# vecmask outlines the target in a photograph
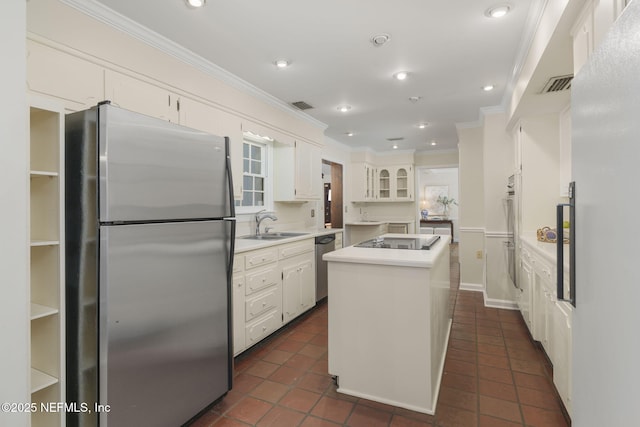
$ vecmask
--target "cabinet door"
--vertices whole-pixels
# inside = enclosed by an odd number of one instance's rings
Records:
[[[540,275],[534,270],[532,288],[532,335],[535,340],[542,342],[546,329],[546,323],[545,308],[546,304],[543,284]]]
[[[307,199],[320,199],[321,181],[322,174],[321,169],[320,149],[314,145],[301,141],[296,141],[295,152],[295,178],[296,198]]]
[[[553,351],[550,358],[553,364],[553,381],[570,416],[572,412],[571,366],[572,354],[572,314],[571,309],[566,303],[558,302],[554,305],[553,316],[553,331],[552,335],[553,343]]]
[[[295,264],[283,269],[283,322],[288,322],[297,316],[300,312],[300,282],[299,265]]]
[[[245,349],[245,285],[244,275],[234,275],[232,283],[233,289],[232,296],[233,300],[232,304],[233,310],[233,345],[234,355],[237,355]]]
[[[233,181],[234,197],[237,200],[242,198],[242,179],[243,175],[242,160],[242,156],[243,138],[240,118],[208,105],[185,97],[180,97],[180,124],[216,135],[230,138],[230,155]]]
[[[413,200],[413,166],[403,166],[395,169],[394,176],[394,194],[393,196],[395,200],[404,200],[406,201]]]
[[[315,305],[316,298],[315,275],[314,260],[311,256],[299,265],[300,300],[300,312],[303,312],[309,309]]]
[[[29,90],[58,98],[63,101],[65,109],[77,111],[92,107],[104,99],[104,69],[97,65],[33,41],[27,39],[27,85]]]
[[[392,196],[391,189],[391,174],[389,169],[385,168],[381,168],[378,172],[378,200],[384,201],[385,200],[391,200]]]
[[[113,71],[107,70],[105,76],[105,92],[106,98],[114,104],[123,108],[150,116],[177,123],[179,121],[178,104],[178,96],[165,89],[147,82]]]
[[[532,315],[531,311],[532,299],[531,293],[532,289],[532,269],[528,262],[523,259],[522,258],[521,263],[520,279],[519,283],[520,291],[520,296],[518,301],[518,305],[529,331],[533,334],[532,325]]]

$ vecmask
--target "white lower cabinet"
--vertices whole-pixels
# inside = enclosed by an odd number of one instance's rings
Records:
[[[313,260],[311,256],[304,254],[290,259],[283,263],[283,322],[288,322],[315,305],[315,292],[314,269]]]
[[[554,327],[550,339],[552,342],[550,358],[554,367],[553,381],[569,415],[572,415],[572,390],[571,386],[572,378],[571,364],[572,358],[572,308],[570,304],[561,301],[555,303],[553,307],[553,323]]]
[[[517,296],[517,303],[526,324],[530,332],[533,334],[532,327],[531,305],[532,301],[532,292],[533,270],[531,266],[531,261],[529,252],[524,249],[521,250],[520,269],[518,287],[520,292]]]
[[[245,327],[235,327],[235,325],[244,325],[245,319],[245,309],[244,305],[245,293],[244,260],[244,255],[236,255],[234,261],[234,265],[232,283],[232,311],[233,339],[233,351],[234,355],[239,354],[245,347]]]
[[[261,249],[237,254],[233,275],[233,320],[234,356],[255,344],[315,305],[315,272],[314,239],[310,238],[289,243],[277,244]]]
[[[571,365],[572,355],[572,306],[567,302],[557,299],[557,293],[555,281],[556,269],[547,257],[543,256],[540,249],[528,245],[522,247],[520,254],[520,276],[519,285],[521,289],[518,304],[524,319],[529,327],[533,338],[541,343],[553,366],[553,381],[569,415],[572,413]],[[530,285],[531,304],[527,304],[525,295]]]

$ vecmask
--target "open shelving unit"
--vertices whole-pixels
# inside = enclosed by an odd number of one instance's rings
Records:
[[[38,410],[32,413],[31,426],[64,426],[64,412],[40,412],[40,403],[65,402],[64,288],[64,109],[48,99],[30,98],[29,113],[29,151],[30,159],[29,200],[30,224],[29,235],[30,253],[29,257],[30,273],[29,277],[30,295],[30,372],[31,402],[38,405]]]

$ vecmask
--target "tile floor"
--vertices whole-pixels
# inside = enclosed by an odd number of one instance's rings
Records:
[[[234,387],[225,398],[193,423],[192,427],[239,427],[243,426],[304,427],[346,426],[355,427],[391,426],[396,427],[443,426],[477,427],[528,426],[552,427],[568,425],[551,380],[551,369],[542,351],[532,342],[519,312],[484,307],[481,293],[460,291],[455,299],[454,316],[440,393],[434,416],[419,413],[337,393],[335,385],[327,372],[327,303],[321,304],[285,328],[236,358]],[[452,284],[455,290],[459,277],[454,247],[452,254]]]

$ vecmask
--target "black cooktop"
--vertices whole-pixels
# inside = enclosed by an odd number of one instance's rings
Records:
[[[409,250],[428,250],[440,239],[440,235],[432,235],[427,237],[413,238],[391,237],[379,237],[356,244],[355,247],[370,248],[408,249]]]

